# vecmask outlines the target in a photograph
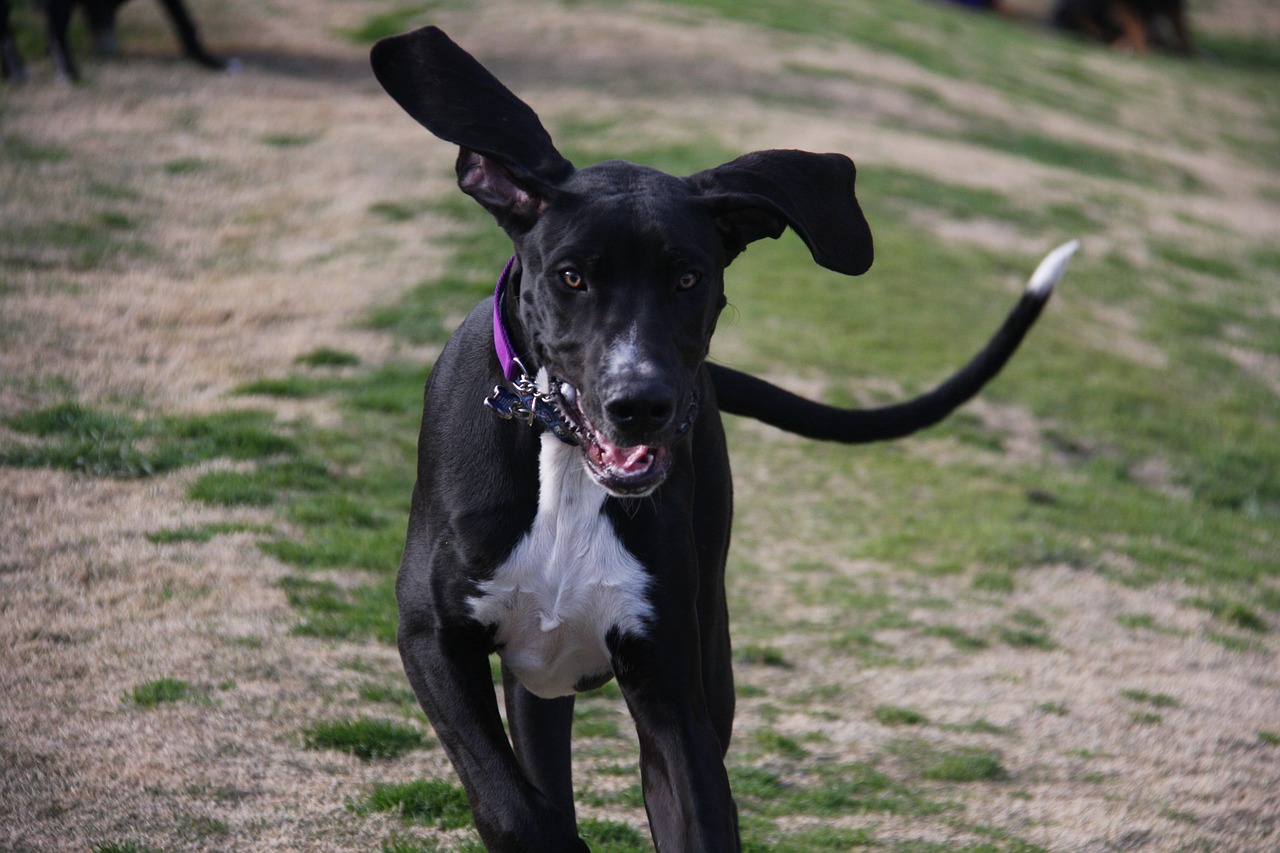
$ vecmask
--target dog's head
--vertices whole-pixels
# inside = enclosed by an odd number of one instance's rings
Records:
[[[601,486],[618,496],[645,495],[662,483],[669,469],[672,445],[686,433],[696,411],[696,379],[725,299],[722,272],[749,242],[795,229],[820,265],[851,275],[862,274],[872,262],[872,236],[854,195],[854,164],[844,155],[762,150],[684,178],[617,160],[577,169],[559,153],[534,112],[440,30],[430,27],[378,42],[372,53],[373,72],[390,95],[434,135],[460,146],[457,169],[459,187],[488,210],[514,242],[517,261],[503,310],[516,351],[529,368],[545,370],[561,408],[578,429],[588,468]]]

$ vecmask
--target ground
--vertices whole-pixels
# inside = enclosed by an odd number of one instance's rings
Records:
[[[741,619],[740,704],[736,785],[761,838],[782,839],[822,826],[847,832],[840,843],[904,849],[1265,850],[1280,846],[1280,693],[1274,611],[1237,643],[1185,574],[1150,579],[1118,553],[1089,568],[1061,558],[1007,582],[975,561],[961,572],[918,572],[833,544],[846,521],[825,516],[820,504],[845,501],[876,514],[863,483],[802,482],[801,443],[745,423],[734,426],[739,514],[730,598]],[[0,231],[0,376],[0,416],[13,417],[70,397],[88,406],[194,419],[236,408],[268,409],[282,428],[336,429],[347,417],[335,397],[237,394],[249,382],[295,372],[298,358],[327,348],[369,365],[430,363],[439,341],[399,337],[363,319],[449,269],[464,224],[435,201],[452,195],[452,151],[405,117],[373,81],[358,31],[385,9],[368,0],[231,2],[195,8],[211,47],[244,60],[239,75],[212,75],[176,61],[159,12],[140,2],[121,13],[123,59],[85,62],[86,84],[58,85],[39,61],[33,82],[0,91]],[[368,715],[402,719],[429,736],[420,713],[369,704],[367,684],[404,692],[395,648],[377,638],[321,639],[300,631],[291,563],[261,549],[262,530],[291,530],[271,506],[230,508],[190,498],[201,477],[252,465],[222,455],[153,476],[101,476],[56,467],[0,466],[0,847],[15,850],[359,850],[465,845],[468,830],[407,826],[396,816],[352,809],[378,781],[453,778],[442,751],[432,744],[390,764],[306,747],[315,722]],[[1112,184],[1084,182],[1118,212],[1086,245],[1093,255],[1139,253],[1151,229],[1173,242],[1212,231],[1226,248],[1280,245],[1280,163],[1250,154],[1275,139],[1275,117],[1249,125],[1254,100],[1226,97],[1213,107],[1254,134],[1228,153],[1168,117],[1185,98],[1160,86],[1163,57],[1118,57],[1098,48],[1080,61],[1143,94],[1119,107],[1120,128],[1048,100],[1031,108],[999,87],[944,73],[880,46],[777,30],[679,5],[491,2],[423,4],[403,20],[440,24],[588,152],[705,144],[725,156],[765,146],[848,152],[863,167],[902,170],[1031,205],[1077,191],[1054,165],[957,139],[975,117],[1168,163],[1171,176],[1114,199]],[[978,402],[973,417],[1006,437],[997,453],[942,439],[910,445],[902,454],[999,470],[1062,462],[1045,421],[1014,401]],[[894,806],[772,812],[748,785],[766,770],[795,787],[823,777],[824,768],[870,768],[904,785]],[[644,828],[643,810],[625,795],[631,740],[615,699],[588,704],[618,744],[581,755],[579,776],[595,791],[582,814]],[[925,208],[898,212],[923,239],[1030,257],[1053,244],[997,217],[966,219]],[[1095,305],[1070,330],[1138,366],[1166,368],[1177,355],[1143,337],[1135,308]],[[1267,2],[1224,1],[1196,6],[1202,31],[1223,37],[1280,38],[1280,17]],[[1280,360],[1243,336],[1217,346],[1245,374],[1280,398]],[[766,316],[722,329],[719,357],[751,361]],[[1152,456],[1132,477],[1170,501],[1189,500],[1164,459]],[[991,774],[958,782],[926,769],[953,755],[999,756]],[[831,589],[851,590],[902,618],[863,630]],[[800,369],[762,366],[795,390],[826,391],[829,379]],[[188,685],[180,700],[149,705],[136,689],[169,677]],[[366,573],[328,564],[306,576],[354,588]],[[156,532],[229,524],[206,541],[160,541]],[[1253,527],[1257,565],[1280,563],[1274,535]],[[1022,640],[963,645],[998,624]],[[844,393],[890,394],[900,389],[867,381]],[[1211,188],[1173,210],[1182,184]],[[384,204],[407,197],[419,206],[403,217]],[[940,625],[938,601],[963,602]],[[0,441],[25,442],[10,420]]]

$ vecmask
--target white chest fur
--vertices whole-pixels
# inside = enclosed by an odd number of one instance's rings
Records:
[[[545,698],[567,695],[582,681],[611,671],[606,637],[614,627],[624,635],[642,635],[652,612],[646,593],[649,578],[639,561],[623,547],[602,508],[607,495],[587,474],[579,451],[544,433],[539,458],[539,508],[532,527],[491,580],[480,585],[481,595],[469,600],[473,616],[482,623],[496,626],[500,657],[530,691]]]

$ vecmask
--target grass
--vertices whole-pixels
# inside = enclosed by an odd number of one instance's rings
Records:
[[[354,367],[360,364],[360,358],[353,353],[328,347],[320,347],[296,358],[298,363],[315,368],[328,367]]]
[[[294,634],[329,639],[350,639],[373,638],[389,644],[395,643],[397,619],[393,583],[389,578],[380,582],[362,585],[346,590],[329,581],[317,581],[298,576],[288,576],[280,582],[289,601],[300,612],[301,620],[294,628]],[[285,558],[291,555],[287,549],[276,548]]]
[[[0,423],[30,440],[0,445],[0,465],[15,467],[55,467],[93,475],[123,478],[149,477],[203,461],[223,457],[240,461],[294,454],[298,446],[275,430],[272,416],[264,412],[243,410],[224,412],[206,416],[139,418],[123,412],[98,410],[70,401],[0,419]]]
[[[928,720],[924,714],[914,709],[890,705],[879,705],[874,709],[873,718],[881,724],[891,726],[914,726],[926,724]]]
[[[147,541],[161,545],[189,542],[196,543],[206,543],[218,536],[242,533],[264,534],[270,532],[271,528],[267,526],[237,522],[216,522],[195,526],[187,526],[156,531],[145,534]]]
[[[438,7],[451,5],[448,2],[425,2],[403,5],[368,17],[360,26],[343,31],[342,35],[351,42],[360,45],[370,45],[383,38],[400,34],[426,23],[425,15]]]
[[[1121,690],[1121,696],[1134,702],[1146,704],[1159,708],[1173,708],[1180,707],[1181,703],[1175,698],[1165,693],[1157,693],[1153,694],[1143,690],[1133,689]]]
[[[781,756],[792,761],[800,761],[809,756],[809,751],[800,742],[793,738],[771,729],[764,728],[756,730],[752,739],[756,748],[765,753]]]
[[[356,814],[393,813],[406,823],[429,825],[442,829],[456,829],[471,825],[471,811],[464,791],[459,785],[441,780],[420,780],[406,783],[376,783],[367,795],[349,806]]]
[[[179,702],[194,697],[196,694],[191,685],[185,680],[167,677],[138,684],[127,697],[134,705],[144,708],[153,708],[162,704]]]
[[[381,719],[362,717],[354,720],[336,720],[317,723],[304,730],[304,743],[307,749],[324,750],[333,750],[350,754],[365,761],[398,758],[413,750],[426,748],[430,743],[417,728]]]
[[[746,644],[737,648],[736,655],[738,661],[744,664],[771,667],[782,669],[793,669],[793,664],[788,660],[780,649],[771,646],[755,644]]]

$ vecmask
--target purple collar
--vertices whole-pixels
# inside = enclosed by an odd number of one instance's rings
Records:
[[[503,419],[515,419],[530,425],[539,423],[565,444],[577,445],[578,428],[563,417],[553,395],[539,390],[535,382],[515,353],[502,320],[502,301],[516,258],[514,254],[504,268],[497,282],[494,295],[493,322],[493,334],[495,353],[509,386],[498,385],[484,402],[486,406]]]
[[[506,379],[514,383],[524,372],[517,358],[506,331],[502,318],[502,302],[509,278],[517,258],[513,255],[508,261],[497,281],[493,301],[493,332],[495,351]]]

